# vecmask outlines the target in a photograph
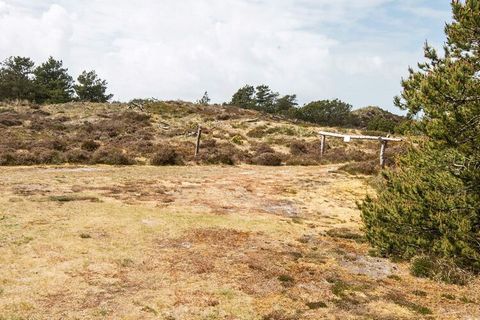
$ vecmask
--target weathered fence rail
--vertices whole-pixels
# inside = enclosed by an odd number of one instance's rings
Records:
[[[342,138],[345,142],[349,142],[352,140],[375,140],[380,142],[380,166],[383,168],[385,165],[385,151],[387,147],[388,142],[399,142],[404,141],[400,138],[382,137],[377,136],[357,135],[351,135],[321,131],[319,133],[321,137],[320,153],[322,158],[325,151],[326,137]]]

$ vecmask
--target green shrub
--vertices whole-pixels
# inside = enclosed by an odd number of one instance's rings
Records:
[[[471,277],[470,273],[461,269],[450,260],[452,259],[441,259],[425,255],[417,256],[411,259],[410,273],[414,276],[433,279],[453,284],[464,285],[468,283]]]
[[[420,254],[446,261],[452,265],[476,272],[480,272],[480,222],[479,195],[471,191],[456,174],[455,167],[451,166],[462,157],[456,152],[448,149],[441,151],[424,146],[424,151],[412,150],[400,159],[399,169],[384,172],[382,181],[376,185],[378,193],[376,198],[369,197],[360,205],[367,238],[372,245],[377,248],[382,255],[409,259]],[[432,267],[426,257],[414,262],[414,274],[431,277],[433,275],[426,270]]]

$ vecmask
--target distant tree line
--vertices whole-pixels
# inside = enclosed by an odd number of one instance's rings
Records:
[[[8,58],[0,64],[0,101],[15,100],[26,100],[38,103],[64,103],[72,101],[106,102],[114,96],[107,93],[107,82],[99,78],[95,71],[84,71],[78,77],[76,83],[68,73],[68,69],[63,67],[63,61],[49,57],[47,61],[36,67],[33,60],[27,57],[16,56]]]
[[[352,105],[338,99],[313,101],[300,107],[297,102],[297,96],[294,94],[281,96],[278,92],[272,91],[268,85],[262,85],[255,87],[250,85],[246,85],[238,90],[233,96],[231,100],[228,104],[240,107],[283,116],[327,126],[339,126],[360,128],[375,131],[392,132],[402,132],[406,126],[404,125],[407,119],[403,117],[395,115],[377,107],[370,107],[352,112]]]

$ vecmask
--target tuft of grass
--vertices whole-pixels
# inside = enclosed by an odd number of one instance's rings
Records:
[[[437,259],[424,255],[412,257],[410,269],[411,274],[417,277],[427,278],[451,284],[465,285],[471,280],[471,274],[463,270],[450,261],[443,259]]]
[[[388,300],[389,300],[398,305],[406,308],[411,310],[412,311],[422,315],[429,315],[433,314],[432,310],[427,307],[418,304],[407,300],[402,296],[401,295],[392,293],[387,296]]]
[[[346,295],[345,291],[351,290],[352,286],[349,284],[340,279],[334,278],[330,278],[326,280],[333,285],[331,289],[332,293],[338,297],[345,297]]]
[[[477,303],[475,301],[464,296],[462,296],[459,300],[464,303],[467,304],[473,304]]]
[[[96,202],[100,202],[100,199],[96,197],[90,196],[85,196],[65,195],[61,195],[59,196],[50,196],[49,199],[51,201],[60,202],[64,203],[65,202],[84,201]]]
[[[277,279],[281,282],[283,286],[288,287],[293,286],[293,285],[295,281],[293,277],[289,275],[285,274],[279,275]]]
[[[22,237],[14,241],[13,240],[13,244],[17,245],[18,246],[24,245],[29,243],[29,242],[33,241],[34,238],[30,236],[22,236]]]
[[[394,274],[390,275],[386,278],[388,278],[396,281],[400,281],[402,280],[400,276],[396,275],[392,275]]]
[[[452,294],[442,294],[441,296],[446,299],[450,300],[454,300],[457,298]]]
[[[306,305],[308,308],[313,310],[323,308],[327,308],[327,304],[323,302],[319,301],[315,302],[312,302],[306,303]]]
[[[158,311],[153,308],[149,306],[144,306],[142,309],[142,311],[146,312],[151,313],[157,316],[158,315]]]
[[[80,236],[80,238],[85,239],[90,239],[91,237],[91,235],[86,233],[81,233]]]
[[[427,295],[428,294],[424,291],[420,290],[416,290],[412,291],[412,293],[413,294],[420,297],[426,297]]]
[[[430,257],[426,256],[415,256],[411,261],[410,271],[412,275],[418,277],[423,278],[427,278],[431,276],[432,271],[434,268],[434,263],[432,259]]]
[[[358,243],[363,243],[367,242],[365,236],[360,233],[356,232],[353,231],[347,228],[333,228],[335,229],[331,229],[326,232],[328,236],[335,238],[338,238],[352,240]]]

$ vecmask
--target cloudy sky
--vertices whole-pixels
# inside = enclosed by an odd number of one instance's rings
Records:
[[[400,78],[406,75],[407,67],[416,64],[422,58],[422,45],[426,39],[439,48],[444,40],[443,29],[445,22],[450,20],[449,0],[150,0],[84,0],[80,1],[56,0],[0,0],[0,60],[12,55],[28,56],[40,63],[50,55],[62,60],[75,77],[84,69],[94,69],[109,82],[109,87],[116,100],[128,100],[135,97],[153,97],[164,99],[197,100],[207,89],[214,103],[227,101],[238,88],[246,84],[266,84],[283,94],[297,93],[300,103],[323,99],[339,98],[358,107],[375,104],[394,111],[392,97],[400,92]]]

